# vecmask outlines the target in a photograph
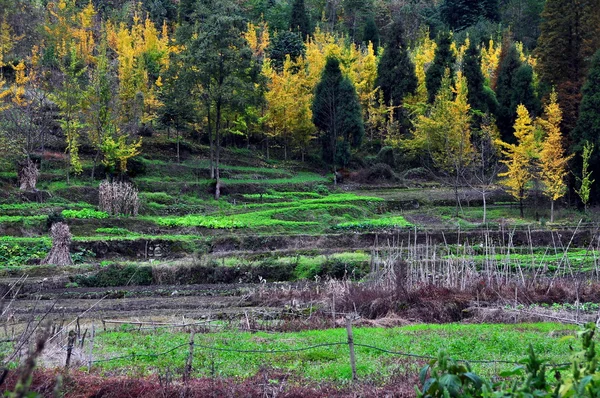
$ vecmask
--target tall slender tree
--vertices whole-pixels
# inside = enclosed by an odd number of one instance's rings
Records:
[[[373,15],[369,15],[363,28],[362,37],[362,42],[366,44],[372,43],[374,50],[376,56],[380,45],[380,38],[379,31],[377,26]]]
[[[350,148],[360,145],[364,133],[364,129],[359,102],[354,87],[348,78],[343,76],[340,67],[339,61],[333,57],[328,57],[321,79],[316,88],[312,106],[313,122],[323,133],[321,137],[323,148],[323,159],[333,165],[335,170],[338,164],[344,166],[349,162]]]
[[[566,193],[567,187],[565,179],[567,175],[567,165],[573,155],[566,156],[563,144],[563,139],[560,127],[562,119],[562,112],[557,101],[557,96],[556,92],[552,92],[549,103],[544,108],[545,117],[538,119],[538,123],[545,134],[540,153],[539,164],[540,162],[540,173],[541,181],[544,186],[544,193],[551,201],[551,216],[550,221],[554,223],[554,209],[555,201],[562,197]]]
[[[414,135],[411,145],[419,151],[424,152],[431,160],[436,170],[449,179],[455,189],[456,207],[457,216],[460,205],[458,193],[459,184],[467,165],[470,163],[473,152],[473,147],[471,143],[471,122],[470,107],[467,100],[468,96],[467,82],[462,73],[458,71],[455,84],[453,88],[449,69],[447,69],[442,80],[442,85],[431,108],[430,115],[422,115],[416,120]]]
[[[600,148],[600,50],[598,50],[592,59],[587,79],[582,91],[583,96],[582,98],[577,125],[572,134],[572,151],[578,153],[582,153],[585,145],[588,141],[594,148]],[[592,151],[588,161],[590,170],[596,176],[600,176],[600,150]],[[596,198],[600,197],[600,188],[597,183],[593,189],[591,197]],[[580,166],[576,165],[577,174],[581,174]]]
[[[383,97],[385,104],[395,108],[395,120],[401,120],[401,111],[400,107],[406,95],[415,92],[418,83],[415,71],[415,67],[409,56],[408,49],[404,39],[402,26],[399,21],[395,21],[391,26],[383,55],[378,65],[376,86],[380,87],[383,93]]]
[[[459,31],[477,23],[482,19],[487,19],[495,22],[500,20],[499,4],[498,0],[444,0],[440,6],[440,14],[443,20],[452,30]]]
[[[498,106],[496,116],[502,139],[506,142],[514,142],[513,132],[513,128],[517,115],[517,108],[519,104],[523,104],[534,116],[538,114],[539,110],[539,101],[535,93],[533,86],[533,71],[530,65],[525,64],[521,62],[519,52],[514,43],[505,43],[497,75],[496,88],[496,94],[498,102]]]
[[[294,0],[292,7],[290,18],[290,29],[299,33],[304,41],[307,36],[311,34],[310,20],[306,9],[304,0]]]
[[[434,102],[437,93],[440,88],[446,68],[450,70],[450,76],[454,76],[454,69],[455,57],[454,52],[451,47],[452,45],[452,38],[449,32],[445,31],[440,33],[437,39],[437,45],[433,62],[428,69],[426,73],[426,85],[428,93],[428,99],[430,103]]]
[[[237,3],[232,0],[196,0],[191,25],[183,24],[181,28],[183,36],[180,40],[185,47],[181,55],[185,66],[185,79],[193,85],[192,90],[197,102],[203,106],[205,114],[206,128],[209,138],[211,150],[211,175],[215,180],[215,198],[219,199],[221,186],[220,175],[220,157],[224,118],[226,113],[242,109],[254,90],[254,82],[257,77],[252,62],[252,52],[243,36],[246,26]]]
[[[534,127],[530,116],[525,106],[519,105],[517,109],[517,117],[514,127],[514,135],[518,143],[507,143],[499,139],[495,141],[501,148],[504,159],[500,161],[507,166],[507,171],[498,174],[499,177],[505,177],[502,183],[513,197],[519,201],[520,215],[522,219],[524,216],[524,200],[527,196],[527,186],[533,178],[532,165],[536,155],[536,144],[534,134]]]
[[[471,109],[479,111],[484,113],[489,112],[495,113],[497,105],[495,94],[490,88],[485,85],[485,78],[482,71],[481,62],[481,54],[475,42],[471,42],[465,54],[463,62],[463,70],[468,86],[468,101]]]
[[[542,81],[548,85],[555,86],[558,94],[558,99],[563,109],[563,126],[568,133],[575,127],[581,99],[581,91],[590,62],[591,57],[600,47],[600,0],[547,0],[542,15],[541,30],[536,51],[538,62],[538,70]]]

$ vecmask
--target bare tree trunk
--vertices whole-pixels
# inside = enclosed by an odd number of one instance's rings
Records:
[[[220,151],[221,141],[220,132],[221,110],[221,105],[218,101],[216,106],[215,135],[215,174],[214,176],[216,181],[215,188],[215,200],[219,200],[220,196],[220,190],[221,186],[220,177],[220,169],[219,171],[220,164]]]
[[[555,201],[553,198],[551,201],[551,213],[550,222],[554,223],[554,207]]]
[[[97,149],[96,153],[93,160],[93,167],[91,173],[91,181],[93,182],[95,178],[95,172],[97,165],[98,160],[100,155],[100,149]]]
[[[177,138],[177,163],[180,163],[180,133],[179,129],[176,130]]]
[[[209,153],[209,161],[210,175],[210,179],[214,179],[215,177],[214,162],[214,141],[212,131],[211,120],[210,103],[208,103],[207,106],[207,120],[208,124],[209,144],[210,148]]]
[[[485,224],[487,220],[487,209],[486,196],[486,192],[484,191],[482,192],[483,204],[483,218],[482,223]]]

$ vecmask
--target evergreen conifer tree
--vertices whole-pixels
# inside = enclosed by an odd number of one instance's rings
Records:
[[[463,64],[463,71],[467,80],[468,92],[468,102],[472,109],[485,113],[490,112],[495,112],[497,105],[495,95],[491,89],[485,85],[485,79],[481,67],[481,54],[475,43],[471,42],[465,54]]]
[[[477,23],[479,20],[484,18],[493,21],[499,21],[500,17],[498,0],[444,0],[440,7],[440,15],[445,23],[454,31],[459,31]]]
[[[310,25],[310,20],[306,10],[304,0],[295,0],[293,4],[290,19],[290,28],[292,31],[296,31],[300,33],[303,40],[305,40],[307,36],[311,34]]]
[[[597,150],[600,146],[600,50],[598,50],[592,59],[586,82],[583,87],[582,92],[582,98],[577,125],[572,134],[573,146],[572,148],[573,152],[582,153],[585,143],[589,142],[596,150],[592,152],[589,161],[589,168],[594,176],[600,176],[600,151]],[[592,198],[599,198],[600,192],[599,184],[595,184],[592,189]],[[581,174],[580,164],[577,164],[578,169],[575,174]]]
[[[450,78],[454,75],[453,71],[455,60],[455,55],[451,48],[452,42],[452,38],[449,32],[441,32],[439,36],[438,35],[437,46],[433,62],[427,71],[426,76],[426,85],[428,93],[428,100],[432,104],[440,87],[446,69],[450,69]]]
[[[354,87],[347,77],[343,76],[337,58],[329,57],[327,61],[320,81],[316,87],[312,108],[314,125],[322,131],[323,159],[331,164],[344,166],[349,162],[350,148],[360,145],[364,131],[364,127],[357,95]]]
[[[584,83],[590,60],[595,51],[600,49],[600,0],[547,0],[542,15],[542,20],[536,53],[538,61],[538,69],[541,81],[547,85],[556,87],[559,101],[563,110],[563,126],[566,132],[570,132],[576,125],[579,106],[581,99],[581,88]]]
[[[416,90],[418,83],[415,71],[415,67],[409,56],[407,47],[403,37],[403,30],[399,20],[392,24],[383,55],[378,66],[378,74],[376,85],[380,87],[382,91],[385,104],[397,107],[401,105],[404,98],[407,94],[412,93]],[[397,121],[400,116],[400,110],[398,107],[396,111]]]
[[[362,41],[366,44],[370,42],[373,44],[373,48],[376,56],[377,55],[379,44],[380,46],[380,39],[379,32],[377,27],[373,16],[371,15],[367,20],[364,27],[363,32]]]

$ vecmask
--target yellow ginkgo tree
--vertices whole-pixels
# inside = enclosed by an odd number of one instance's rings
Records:
[[[498,174],[499,177],[504,177],[502,183],[513,197],[519,201],[520,213],[521,218],[524,218],[523,201],[527,196],[527,184],[534,178],[533,168],[534,162],[537,155],[537,146],[534,133],[535,129],[528,111],[524,105],[520,104],[517,108],[517,118],[514,125],[514,133],[517,143],[515,144],[504,142],[498,139],[496,143],[500,146],[503,157],[501,161],[507,167],[507,171]]]
[[[467,100],[467,81],[460,71],[456,74],[454,88],[451,83],[450,72],[447,68],[442,80],[442,84],[428,115],[421,115],[416,119],[413,138],[406,142],[407,149],[420,153],[425,153],[429,155],[434,167],[437,171],[450,178],[455,190],[457,213],[460,205],[458,193],[459,184],[467,165],[471,162],[474,149],[471,143],[471,124],[470,107]]]
[[[295,62],[291,60],[288,54],[280,72],[271,67],[269,60],[265,61],[263,65],[263,73],[268,79],[268,90],[265,94],[267,105],[266,121],[269,128],[268,136],[281,139],[284,143],[285,156],[287,160],[288,148],[291,144],[300,149],[303,156],[307,145],[314,136],[316,129],[312,121],[312,113],[311,106],[313,98],[313,91],[305,84],[306,72],[304,60],[299,59]]]
[[[554,207],[555,201],[563,196],[566,192],[567,188],[565,178],[568,173],[567,169],[567,165],[573,155],[567,156],[562,143],[563,139],[560,127],[562,119],[562,112],[557,100],[557,94],[554,90],[550,97],[550,101],[545,108],[545,118],[541,118],[537,121],[545,135],[539,157],[540,171],[540,175],[544,188],[544,193],[551,201],[551,214],[550,221],[554,222]]]

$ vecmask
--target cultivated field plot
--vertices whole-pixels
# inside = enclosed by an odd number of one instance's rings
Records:
[[[265,391],[301,389],[303,395],[344,396],[359,387],[367,396],[391,391],[411,397],[419,370],[443,351],[454,359],[468,361],[474,372],[486,378],[514,368],[529,352],[529,346],[552,367],[571,361],[573,339],[584,323],[595,320],[600,309],[600,239],[593,217],[572,211],[559,212],[555,223],[540,222],[533,211],[520,219],[518,208],[499,190],[487,197],[486,222],[482,223],[483,209],[477,192],[461,189],[461,208],[455,208],[453,191],[436,185],[384,184],[368,187],[357,184],[332,184],[329,177],[286,163],[263,164],[231,154],[237,161],[223,167],[223,197],[215,202],[203,160],[189,159],[179,164],[158,159],[141,159],[144,172],[131,180],[138,186],[141,203],[138,216],[109,215],[98,208],[98,183],[79,177],[66,186],[50,161],[42,188],[51,194],[42,204],[8,196],[0,206],[0,285],[3,299],[0,349],[10,369],[27,355],[27,345],[46,330],[46,349],[38,360],[43,370],[34,377],[34,385],[54,385],[56,369],[63,369],[68,360],[73,390],[90,388],[99,380],[129,380],[139,388],[203,388],[202,383]],[[70,251],[73,265],[59,267],[39,264],[53,246],[47,230],[53,219],[66,222],[73,236]],[[349,329],[352,333],[352,348],[348,341]],[[1,177],[10,184],[12,176]]]

